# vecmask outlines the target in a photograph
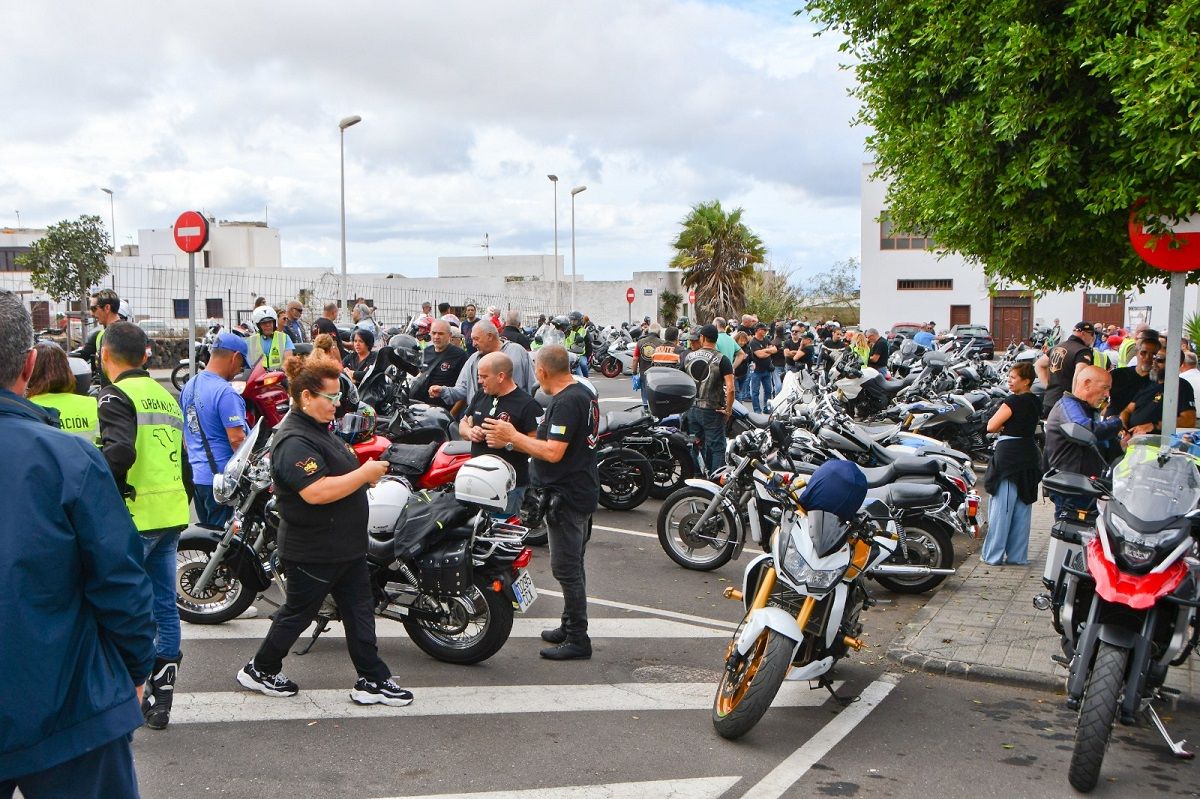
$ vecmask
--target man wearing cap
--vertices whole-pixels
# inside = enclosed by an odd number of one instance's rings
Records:
[[[1070,391],[1073,381],[1076,369],[1080,364],[1092,365],[1093,357],[1094,329],[1090,323],[1081,321],[1075,325],[1071,336],[1065,341],[1056,345],[1047,353],[1042,355],[1035,364],[1035,369],[1039,377],[1047,387],[1043,400],[1043,415],[1048,414],[1064,393]]]
[[[248,352],[246,341],[235,334],[224,332],[217,336],[207,367],[184,385],[180,398],[184,421],[184,441],[195,484],[194,502],[198,519],[201,524],[223,527],[231,515],[233,508],[216,502],[213,496],[213,477],[222,472],[235,449],[244,441],[247,431],[244,402],[228,382],[244,368]]]
[[[704,440],[702,446],[709,474],[725,464],[725,429],[732,412],[735,395],[732,362],[715,348],[718,335],[717,328],[710,323],[699,328],[700,348],[687,354],[682,367],[697,383],[696,399],[688,412],[688,423],[693,435],[700,434]]]

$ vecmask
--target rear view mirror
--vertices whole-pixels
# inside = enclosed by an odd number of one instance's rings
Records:
[[[1093,432],[1081,424],[1068,422],[1061,425],[1061,430],[1064,437],[1072,443],[1082,446],[1096,446],[1098,442]]]

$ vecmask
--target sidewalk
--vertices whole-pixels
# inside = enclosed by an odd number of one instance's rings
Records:
[[[971,551],[957,571],[893,641],[887,657],[906,666],[932,673],[953,675],[1064,691],[1067,670],[1050,659],[1052,655],[1062,655],[1059,637],[1053,628],[1051,611],[1039,611],[1032,606],[1033,597],[1044,590],[1041,582],[1054,507],[1046,500],[1034,504],[1028,566],[989,567],[977,558],[982,543],[955,538],[955,545]],[[1183,666],[1171,668],[1167,684],[1181,691],[1183,700],[1200,704],[1200,680],[1194,655]]]

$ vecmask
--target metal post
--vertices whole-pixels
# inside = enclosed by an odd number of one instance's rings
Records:
[[[113,191],[111,189],[102,187],[101,190],[109,196],[110,200],[110,219],[112,239],[112,249],[114,253],[118,251],[118,247],[115,232],[115,218],[114,195]]]
[[[553,266],[554,270],[553,289],[554,293],[551,305],[551,312],[553,313],[557,311],[559,307],[559,278],[557,265],[558,251],[557,205],[557,187],[558,177],[552,173],[546,176],[553,183],[554,205],[553,209],[554,227],[554,259]]]
[[[1170,282],[1170,292],[1168,318],[1168,338],[1167,342],[1162,410],[1162,435],[1165,437],[1175,434],[1178,405],[1179,373],[1186,285],[1186,273],[1172,271]]]
[[[571,232],[572,254],[572,269],[570,299],[571,311],[577,310],[576,301],[576,260],[575,237],[575,196],[580,193],[586,190],[587,186],[579,186],[571,189]]]
[[[189,284],[188,303],[188,335],[189,373],[190,377],[195,377],[197,371],[195,341],[195,296],[196,292],[195,265],[195,252],[189,252],[188,271]]]
[[[361,116],[354,115],[339,120],[340,150],[340,212],[341,234],[341,302],[344,318],[348,320],[349,315],[348,304],[346,244],[345,195],[344,146],[344,135],[345,129],[361,121]]]

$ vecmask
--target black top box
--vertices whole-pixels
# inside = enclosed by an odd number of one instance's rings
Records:
[[[657,418],[686,412],[691,406],[696,396],[697,390],[696,382],[685,372],[673,367],[652,367],[645,370],[642,376],[646,390],[650,413]]]

